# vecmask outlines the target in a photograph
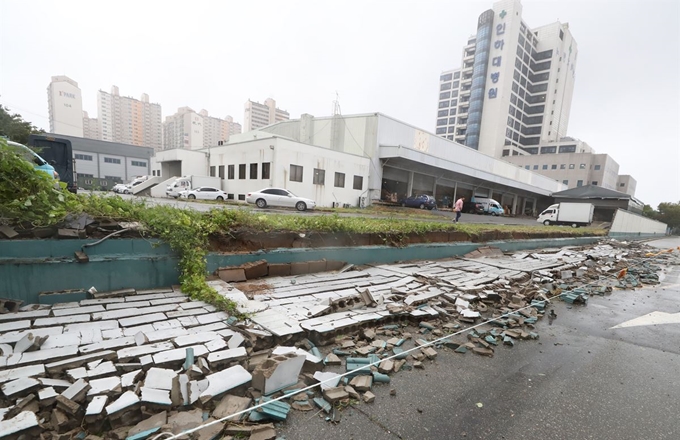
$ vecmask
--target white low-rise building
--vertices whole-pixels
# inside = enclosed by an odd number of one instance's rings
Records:
[[[153,174],[161,175],[164,180],[174,176],[207,175],[220,177],[223,191],[227,192],[229,200],[244,201],[247,193],[269,187],[285,188],[299,196],[314,199],[318,205],[327,207],[348,205],[356,206],[368,190],[369,158],[293,141],[270,133],[254,131],[246,134],[233,136],[232,141],[226,145],[213,148],[189,151],[177,149],[157,152],[152,164]]]
[[[248,192],[271,186],[288,189],[300,196],[314,199],[319,206],[364,206],[380,200],[390,202],[415,194],[433,195],[441,206],[450,206],[452,201],[462,196],[469,200],[472,196],[494,198],[515,213],[532,212],[551,203],[550,194],[568,188],[562,183],[440,137],[379,113],[317,118],[304,114],[300,119],[285,121],[232,137],[227,145],[197,150],[169,150],[157,152],[152,164],[152,173],[165,179],[193,174],[218,176],[230,199],[244,201]]]

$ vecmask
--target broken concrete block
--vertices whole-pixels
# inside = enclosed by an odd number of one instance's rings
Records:
[[[291,269],[290,274],[291,275],[299,275],[308,274],[309,272],[309,263],[307,262],[294,262],[290,264]]]
[[[238,347],[236,348],[213,352],[209,354],[207,359],[210,364],[214,367],[218,365],[243,360],[247,358],[247,350],[243,347]]]
[[[253,372],[253,387],[267,395],[297,383],[299,374],[306,359],[304,355],[290,354],[271,357],[256,368]]]
[[[371,389],[373,381],[373,376],[369,375],[360,375],[353,378],[350,382],[351,386],[358,391],[363,392],[368,391]]]
[[[332,404],[338,401],[349,398],[349,394],[341,385],[340,387],[328,388],[323,391],[323,396],[325,400]]]
[[[327,365],[340,365],[342,364],[341,360],[336,354],[332,353],[331,353],[325,358],[324,363]]]
[[[384,360],[379,364],[378,369],[380,373],[386,374],[391,373],[394,368],[394,363],[393,361],[388,359],[389,360]]]
[[[136,384],[138,380],[141,375],[143,370],[139,369],[126,373],[121,376],[121,385],[123,389],[131,387]]]
[[[154,432],[158,430],[167,423],[167,411],[162,411],[140,422],[129,430],[127,434],[128,438],[132,437],[143,432],[149,431],[158,428]]]
[[[363,401],[366,403],[373,403],[375,400],[375,396],[372,392],[368,391],[366,391],[363,396]]]
[[[388,375],[377,372],[373,371],[375,372],[372,372],[373,382],[382,383],[388,383],[390,382],[390,378]]]
[[[211,417],[204,421],[204,425],[206,426],[194,434],[196,440],[216,440],[222,438],[221,434],[225,426],[225,422],[218,422],[215,418]],[[250,438],[251,439],[253,438],[252,434]]]
[[[249,280],[268,276],[268,265],[266,260],[258,260],[258,261],[246,263],[241,265],[241,268],[243,268],[245,275],[245,277]]]
[[[249,440],[273,440],[277,438],[276,430],[270,425],[259,425],[252,428]]]
[[[197,427],[203,423],[203,410],[199,408],[189,411],[179,412],[169,417],[168,416],[167,425],[173,434],[178,434],[184,431]]]
[[[58,395],[56,398],[57,407],[66,413],[72,415],[70,416],[75,416],[81,410],[81,406],[77,403],[67,398],[62,395]]]
[[[350,398],[357,400],[359,400],[361,396],[360,395],[352,386],[348,385],[347,384],[344,388],[345,390],[348,394]]]
[[[53,387],[42,388],[38,393],[38,396],[41,406],[48,406],[52,404],[58,394]]]
[[[266,404],[254,411],[251,411],[249,418],[250,420],[257,419],[257,421],[264,419],[270,419],[280,421],[285,421],[291,408],[290,404],[280,401],[274,401],[267,397],[263,396],[260,400],[260,402],[266,402]]]
[[[152,404],[162,406],[172,406],[172,401],[170,397],[170,390],[165,390],[152,388],[144,386],[145,387],[141,387],[141,401]]]
[[[430,359],[432,359],[436,358],[437,354],[436,350],[435,350],[431,347],[421,348],[421,352]]]
[[[272,263],[268,265],[268,274],[270,277],[285,276],[291,276],[291,265],[287,263]]]
[[[490,348],[475,347],[474,349],[473,347],[473,352],[479,355],[487,356],[492,357],[494,353],[493,350],[489,349]]]
[[[316,405],[327,413],[329,413],[332,409],[332,408],[331,404],[326,401],[325,399],[321,398],[314,398],[313,400]]]
[[[212,416],[218,419],[222,419],[242,411],[246,409],[250,406],[252,399],[248,397],[241,397],[233,395],[225,395],[212,413]],[[238,419],[230,420],[233,421],[239,420]]]
[[[214,397],[218,396],[236,387],[249,383],[252,379],[252,375],[240,365],[237,365],[207,376],[206,379],[209,383],[208,388],[203,391],[200,395],[200,399],[202,403],[206,403]]]
[[[44,340],[38,336],[34,336],[33,333],[28,333],[16,343],[13,350],[13,354],[18,354],[34,350],[39,348],[39,344]]]
[[[341,376],[335,373],[329,372],[314,372],[313,378],[319,382],[322,390],[329,388],[333,388],[337,386],[341,378]]]
[[[235,268],[219,268],[217,272],[220,279],[226,282],[235,282],[246,281],[246,277],[244,269],[240,268]]]

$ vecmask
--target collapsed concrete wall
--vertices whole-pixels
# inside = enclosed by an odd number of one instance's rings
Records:
[[[621,236],[646,236],[665,235],[667,231],[667,224],[650,219],[641,215],[620,209],[619,208],[615,214],[610,231],[608,235],[614,237]]]

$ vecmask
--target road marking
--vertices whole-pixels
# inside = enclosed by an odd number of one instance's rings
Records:
[[[680,324],[680,313],[674,313],[674,314],[656,311],[625,322],[610,328],[610,329],[625,328],[639,326],[659,325],[668,324]]]

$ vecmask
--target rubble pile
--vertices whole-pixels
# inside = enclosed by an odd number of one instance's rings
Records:
[[[534,325],[546,314],[553,320],[549,301],[558,298],[569,303],[587,303],[589,296],[606,294],[614,288],[629,288],[658,283],[665,267],[680,263],[679,252],[652,253],[643,245],[609,241],[590,247],[572,247],[506,255],[496,249],[483,248],[459,259],[362,267],[347,271],[267,278],[265,282],[228,283],[219,279],[209,282],[219,293],[236,302],[249,317],[241,321],[203,302],[190,300],[177,288],[136,291],[132,289],[92,294],[92,298],[72,303],[22,306],[7,300],[6,313],[0,315],[0,438],[101,440],[145,439],[162,432],[179,433],[206,423],[216,422],[190,437],[204,440],[229,436],[249,436],[253,439],[275,439],[275,423],[286,420],[290,411],[319,411],[331,423],[341,422],[341,409],[350,404],[370,404],[376,400],[375,386],[391,384],[391,376],[402,370],[426,368],[442,349],[491,357],[501,346],[512,347],[520,341],[539,338]],[[220,419],[242,412],[227,423]]]

